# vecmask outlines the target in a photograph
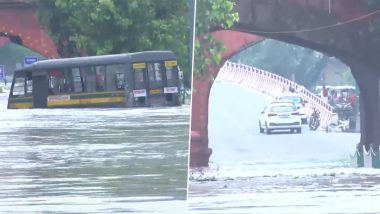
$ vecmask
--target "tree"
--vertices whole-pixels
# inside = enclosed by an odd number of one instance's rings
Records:
[[[149,50],[173,50],[179,59],[179,63],[185,72],[185,76],[189,79],[189,72],[186,70],[189,66],[189,34],[188,15],[189,5],[188,0],[162,0],[158,1],[146,0],[38,0],[33,0],[38,6],[38,16],[40,23],[46,26],[52,37],[57,44],[59,54],[63,57],[68,57],[84,55],[92,55],[111,54],[142,51]]]
[[[223,45],[219,42],[215,40],[214,36],[210,34],[210,30],[214,28],[230,28],[234,22],[238,21],[238,13],[234,9],[234,4],[232,0],[201,0],[197,1],[196,24],[196,31],[195,35],[196,37],[194,47],[195,45],[194,56],[194,76],[199,77],[203,76],[208,74],[208,66],[217,65],[221,62],[221,54],[223,50]]]
[[[315,85],[319,83],[322,71],[329,63],[342,64],[339,60],[330,57],[326,55],[307,48],[270,39],[267,39],[259,43],[244,50],[231,58],[231,61],[238,62],[256,67],[278,74],[288,79],[292,79],[293,74],[295,77],[295,81],[300,84],[305,86],[307,88],[312,89]],[[352,75],[350,76],[344,77],[347,84],[352,84],[354,81]]]

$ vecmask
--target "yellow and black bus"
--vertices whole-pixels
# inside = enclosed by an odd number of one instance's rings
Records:
[[[174,53],[170,51],[147,51],[145,52],[70,58],[43,60],[22,68],[15,71],[10,92],[8,103],[8,109],[31,108],[45,108],[112,107],[139,107],[162,106],[177,106],[181,105],[180,93],[182,82],[181,74],[178,66],[176,57]]]

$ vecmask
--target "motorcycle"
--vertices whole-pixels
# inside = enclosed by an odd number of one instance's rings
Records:
[[[317,130],[320,125],[320,112],[314,108],[309,120],[309,125],[308,123],[310,130],[314,131]]]

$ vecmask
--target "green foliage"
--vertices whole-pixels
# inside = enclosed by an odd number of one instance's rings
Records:
[[[234,11],[234,4],[232,0],[201,0],[197,1],[196,22],[196,33],[194,61],[194,76],[199,77],[208,74],[208,66],[217,65],[221,62],[221,53],[223,50],[223,46],[220,42],[216,41],[213,35],[209,33],[212,28],[230,28],[234,22],[238,21],[238,13]]]
[[[380,8],[380,1],[378,0],[366,0],[366,3],[369,10],[374,11]]]
[[[58,45],[59,54],[63,57],[67,57],[83,55],[96,55],[122,53],[150,50],[171,50],[175,52],[179,59],[179,63],[188,78],[189,74],[187,70],[189,66],[189,26],[188,22],[189,6],[188,0],[162,0],[158,1],[146,0],[34,0],[38,6],[38,16],[41,23],[46,26],[54,40]]]
[[[343,64],[336,59],[315,51],[303,47],[269,39],[267,39],[262,42],[250,47],[231,58],[231,61],[239,62],[243,64],[254,66],[270,72],[278,74],[286,78],[291,80],[293,74],[296,82],[303,85],[307,88],[311,89],[318,84],[322,84],[321,79],[323,70],[327,70],[327,72],[340,72],[343,74],[352,74],[347,70],[341,70],[344,69],[350,69],[345,66],[337,66]],[[352,84],[355,82],[352,75],[347,76],[342,76],[341,80],[343,84]],[[338,70],[327,69],[328,64],[332,65]]]
[[[376,17],[370,17],[373,18],[368,21],[369,23],[368,27],[370,32],[373,32],[380,33],[380,18],[375,16]],[[370,12],[374,12],[380,9],[380,1],[378,0],[366,0],[367,8],[369,11]]]

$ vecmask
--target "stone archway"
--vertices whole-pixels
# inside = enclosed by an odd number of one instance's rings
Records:
[[[192,111],[191,118],[191,127],[190,150],[190,166],[195,167],[208,166],[209,158],[212,152],[212,149],[208,148],[208,101],[212,84],[210,81],[210,76],[207,76],[199,78],[193,77],[193,82]],[[263,38],[252,34],[228,30],[222,30],[213,32],[216,39],[225,45],[225,50],[222,54],[222,60],[221,65],[234,54],[247,47],[252,45],[252,43],[256,43],[263,40]],[[221,67],[213,67],[209,69],[209,74],[214,77],[216,77],[220,68]]]
[[[16,41],[18,44],[28,48],[44,56],[49,57],[57,58],[58,56],[57,50],[56,46],[54,42],[50,37],[47,32],[39,23],[37,17],[37,11],[36,7],[30,4],[25,1],[12,1],[0,3],[0,36],[4,37],[8,37],[12,41]]]
[[[380,3],[370,7],[367,0],[333,0],[329,6],[328,1],[320,0],[289,0],[285,1],[269,0],[265,1],[255,0],[251,1],[241,0],[236,0],[236,8],[240,17],[239,22],[235,23],[231,30],[248,33],[262,36],[305,47],[336,57],[349,66],[361,91],[360,110],[361,138],[357,149],[363,153],[363,145],[367,150],[373,148],[375,152],[379,154],[380,134],[380,100],[380,62],[377,58],[380,52],[379,31],[374,30],[373,23],[380,21]],[[194,93],[193,99],[192,124],[191,128],[192,132],[190,152],[190,166],[207,166],[211,151],[208,147],[207,116],[207,101],[211,84],[205,80],[194,80],[195,90],[200,89]],[[228,39],[221,36],[223,42],[227,49],[223,59],[239,44],[240,40],[232,36]],[[218,68],[210,68],[210,72],[214,75]],[[380,168],[380,155],[377,155],[377,163]]]

